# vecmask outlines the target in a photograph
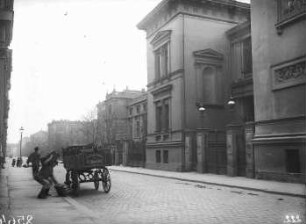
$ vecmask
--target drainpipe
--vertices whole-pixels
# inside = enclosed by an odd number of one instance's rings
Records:
[[[185,159],[185,138],[186,120],[186,95],[185,70],[185,18],[184,14],[182,14],[183,18],[182,19],[182,52],[183,56],[182,60],[183,70],[183,101],[182,106],[183,106],[182,110],[183,114],[183,134],[182,132],[183,137],[183,141],[184,145],[183,146],[183,150],[182,155],[183,153],[182,160],[183,158],[182,164],[182,168],[184,172],[186,168]]]

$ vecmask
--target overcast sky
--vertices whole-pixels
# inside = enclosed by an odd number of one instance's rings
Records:
[[[19,128],[24,127],[24,137],[41,130],[47,130],[47,123],[57,119],[79,120],[100,101],[104,100],[106,92],[111,91],[114,87],[118,90],[123,90],[127,86],[131,89],[143,89],[146,85],[146,46],[145,33],[136,28],[136,24],[162,0],[27,0],[15,0],[14,6],[15,14],[14,21],[13,40],[11,46],[13,50],[13,69],[11,81],[12,87],[9,93],[10,99],[8,142],[18,142],[20,137]]]

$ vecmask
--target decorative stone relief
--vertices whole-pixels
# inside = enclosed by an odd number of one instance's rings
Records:
[[[305,71],[306,65],[306,61],[302,62],[292,65],[276,70],[275,71],[275,78],[277,83],[281,83],[296,79],[303,79],[303,75],[304,77],[306,74],[306,69]]]
[[[305,58],[303,59],[296,60],[289,62],[276,66],[272,67],[273,83],[273,89],[279,89],[305,83],[306,77],[306,62]]]
[[[277,0],[278,20],[277,24],[275,25],[277,29],[277,33],[280,35],[282,34],[284,27],[301,19],[305,19],[306,11],[306,0]]]

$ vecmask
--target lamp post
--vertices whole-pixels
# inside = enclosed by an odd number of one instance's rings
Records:
[[[22,143],[22,136],[24,129],[22,126],[19,130],[20,130],[21,137],[20,138],[20,162],[22,159],[21,153]]]

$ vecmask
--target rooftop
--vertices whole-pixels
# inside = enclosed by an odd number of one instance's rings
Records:
[[[156,16],[161,10],[166,8],[171,2],[177,2],[180,0],[163,0],[137,24],[137,28],[143,30],[145,30],[148,25]],[[189,0],[185,2],[202,3],[206,3],[217,4],[221,6],[225,6],[232,7],[236,8],[249,10],[250,8],[250,4],[246,3],[244,3],[232,0]]]

